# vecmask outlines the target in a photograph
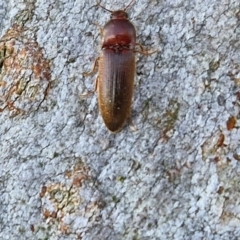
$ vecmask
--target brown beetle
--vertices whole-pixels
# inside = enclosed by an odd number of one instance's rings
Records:
[[[135,28],[132,23],[128,20],[128,16],[126,10],[134,0],[132,0],[124,10],[111,11],[102,6],[98,1],[97,5],[110,12],[111,12],[111,20],[109,20],[101,31],[102,39],[102,51],[100,57],[96,59],[93,69],[91,72],[85,75],[92,73],[95,69],[97,64],[99,69],[98,76],[96,80],[95,89],[98,93],[98,104],[104,123],[109,130],[113,132],[117,132],[121,130],[126,120],[130,117],[134,86],[135,66],[135,53],[138,52],[147,55],[149,54],[143,48],[140,44],[136,44],[136,33]],[[136,45],[140,47],[140,51],[135,49]]]

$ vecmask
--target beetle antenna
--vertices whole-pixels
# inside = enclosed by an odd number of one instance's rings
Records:
[[[112,13],[114,12],[106,8],[100,4],[100,1],[97,1],[97,5],[95,6],[98,6],[107,11],[111,13]]]
[[[123,12],[124,11],[125,12],[130,5],[135,1],[133,0],[124,8]]]

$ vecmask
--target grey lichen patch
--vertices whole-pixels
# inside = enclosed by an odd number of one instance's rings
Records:
[[[83,233],[86,229],[94,225],[99,217],[101,207],[103,206],[93,187],[92,182],[92,178],[90,173],[90,169],[85,165],[80,162],[71,170],[64,172],[65,179],[65,183],[49,183],[43,186],[40,191],[40,196],[42,204],[41,208],[42,216],[46,224],[52,229],[58,230],[60,235],[65,234],[67,235],[72,234],[76,234],[77,237],[76,231]]]
[[[239,3],[235,1],[135,1],[129,9],[130,17],[136,27],[139,42],[153,49],[161,48],[161,52],[146,58],[142,57],[136,64],[141,73],[142,84],[136,85],[133,111],[137,111],[132,120],[140,131],[134,132],[127,128],[113,136],[107,132],[98,116],[95,97],[81,103],[79,95],[84,92],[85,85],[90,91],[95,77],[87,80],[82,77],[82,72],[90,68],[89,62],[99,54],[98,47],[101,36],[93,22],[97,21],[102,25],[110,17],[89,1],[59,1],[55,4],[51,1],[36,1],[32,20],[27,20],[26,1],[5,1],[9,11],[0,12],[5,15],[4,29],[10,28],[8,23],[18,21],[19,25],[28,27],[27,31],[19,32],[11,48],[9,38],[1,52],[1,70],[5,71],[5,63],[20,49],[26,48],[28,39],[43,47],[44,56],[51,60],[51,89],[49,98],[54,99],[56,106],[49,112],[40,111],[25,118],[17,118],[11,119],[7,118],[10,103],[1,117],[1,129],[0,205],[1,239],[57,239],[61,240],[84,239],[236,239],[240,236],[239,211],[239,173],[240,169],[239,126],[240,81],[239,22]],[[0,89],[6,88],[9,80],[17,87],[12,94],[20,96],[16,103],[20,103],[26,97],[24,88],[28,88],[29,84],[26,70],[30,63],[21,58],[19,53],[16,57],[26,63],[21,65],[25,75],[18,71],[17,84],[11,78],[0,80]],[[116,0],[112,1],[102,0],[101,4],[112,10],[125,5]],[[38,89],[33,87],[27,96],[32,99],[29,108],[40,97]],[[76,164],[79,156],[84,158],[85,163]],[[93,169],[96,174],[93,179],[90,173]],[[106,202],[103,209],[101,199]],[[27,230],[18,232],[21,227]],[[235,117],[236,123],[230,118]],[[23,12],[24,16],[18,18]]]
[[[51,72],[50,71],[50,64],[48,60],[44,58],[42,50],[34,39],[29,39],[24,33],[25,29],[15,24],[6,33],[0,40],[0,112],[7,109],[15,114],[37,110],[45,99],[46,96],[50,87]]]

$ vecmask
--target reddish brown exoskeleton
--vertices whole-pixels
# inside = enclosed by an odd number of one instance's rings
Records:
[[[130,117],[133,94],[134,86],[134,78],[136,69],[135,62],[135,53],[138,52],[146,55],[150,54],[139,44],[136,44],[136,31],[134,25],[128,20],[128,16],[126,10],[134,0],[132,0],[125,9],[114,11],[109,10],[97,3],[97,5],[111,13],[111,20],[108,21],[101,31],[102,39],[102,51],[99,58],[96,59],[93,69],[90,73],[94,71],[98,62],[98,76],[96,82],[95,89],[98,93],[98,101],[99,107],[104,123],[109,130],[113,132],[117,132],[121,130],[126,120]],[[140,50],[136,50],[136,46],[140,46]]]

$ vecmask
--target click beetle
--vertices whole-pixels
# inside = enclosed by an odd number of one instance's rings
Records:
[[[132,0],[123,10],[111,11],[100,5],[100,1],[96,4],[107,11],[111,12],[111,18],[105,25],[101,31],[102,42],[101,47],[101,54],[95,61],[92,71],[84,75],[92,74],[98,64],[98,76],[95,85],[95,89],[98,93],[98,102],[100,113],[107,128],[113,132],[117,132],[121,130],[126,120],[130,118],[134,86],[134,80],[136,69],[135,53],[138,52],[147,55],[151,54],[155,52],[149,53],[139,44],[136,43],[136,31],[134,25],[129,20],[126,10],[134,0]],[[135,47],[141,48],[139,50]]]

